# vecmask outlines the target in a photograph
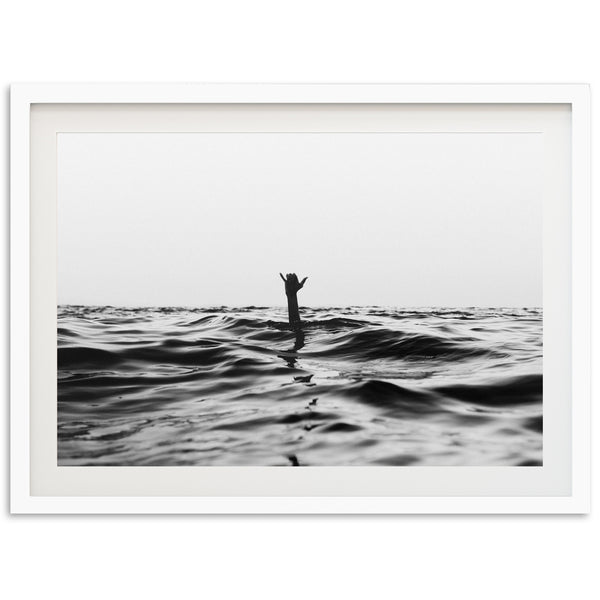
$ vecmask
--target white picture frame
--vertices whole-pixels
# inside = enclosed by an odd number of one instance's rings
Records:
[[[584,513],[590,510],[590,109],[588,85],[344,85],[116,84],[18,84],[11,89],[11,513]],[[80,487],[75,494],[47,453],[37,447],[57,432],[49,402],[36,404],[32,399],[39,393],[44,344],[35,342],[44,332],[52,336],[56,323],[36,307],[39,299],[31,290],[50,273],[32,258],[32,248],[53,225],[39,212],[42,205],[31,200],[49,191],[52,180],[52,135],[62,131],[112,131],[121,118],[120,131],[186,131],[185,107],[197,105],[221,107],[249,105],[267,108],[274,104],[284,106],[390,106],[439,108],[460,106],[466,115],[477,107],[529,107],[528,114],[558,105],[567,105],[571,115],[568,137],[547,135],[547,148],[570,153],[570,200],[562,198],[572,216],[568,244],[570,255],[561,249],[559,259],[567,261],[570,278],[570,306],[555,310],[557,323],[570,330],[570,351],[565,351],[569,359],[570,397],[561,410],[563,445],[556,441],[556,462],[561,464],[563,485],[553,488],[550,480],[535,493],[525,486],[524,479],[536,479],[536,469],[541,483],[553,467],[520,467],[522,482],[503,488],[499,483],[488,495],[480,489],[475,495],[470,481],[501,480],[510,468],[493,471],[486,467],[440,467],[454,470],[460,483],[448,493],[417,493],[410,489],[371,494],[367,478],[362,488],[346,495],[328,492],[311,480],[310,469],[321,469],[319,477],[345,477],[342,470],[353,469],[351,478],[368,477],[362,468],[309,468],[301,470],[281,469],[275,477],[300,477],[285,484],[305,492],[288,494],[270,484],[260,484],[264,471],[256,473],[259,483],[246,495],[241,487],[230,493],[198,494],[196,488],[180,494],[168,490],[182,490],[181,482],[170,489],[168,467],[143,467],[154,470],[153,479],[164,478],[165,486],[148,487],[140,474],[123,467],[111,486],[122,484],[124,493],[97,493],[106,468],[91,467],[88,491]],[[45,120],[41,137],[35,114],[40,107],[51,108],[59,118]],[[549,230],[544,242],[549,248],[563,233]],[[159,126],[156,116],[161,106],[172,116]],[[54,302],[51,285],[42,293],[48,306]],[[552,453],[553,437],[544,431],[544,443]],[[217,477],[235,477],[231,466]],[[560,372],[560,363],[543,366],[550,369]],[[552,278],[552,269],[544,267],[544,277]],[[140,118],[122,119],[133,110]],[[483,116],[478,127],[490,126]],[[425,476],[435,477],[434,467]],[[48,361],[44,368],[56,368]],[[310,494],[313,485],[319,494]]]

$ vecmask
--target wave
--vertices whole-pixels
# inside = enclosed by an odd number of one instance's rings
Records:
[[[492,383],[475,385],[465,384],[460,384],[435,388],[435,391],[448,397],[483,405],[496,406],[503,405],[507,406],[528,403],[541,403],[543,390],[543,378],[541,374],[531,374],[497,381]]]
[[[541,465],[543,428],[542,315],[540,308],[430,309],[396,309],[384,307],[327,307],[302,310],[302,330],[290,331],[283,309],[264,307],[138,308],[66,306],[58,309],[58,452],[60,465],[386,465]]]
[[[497,355],[493,350],[473,344],[466,344],[461,341],[455,341],[432,335],[411,333],[380,328],[366,328],[357,332],[345,333],[336,338],[332,338],[326,349],[317,354],[325,356],[343,356],[370,359],[386,358],[393,359],[415,359],[432,358],[448,360],[458,360],[470,358]]]

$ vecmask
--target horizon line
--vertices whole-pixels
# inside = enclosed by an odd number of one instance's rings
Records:
[[[68,307],[109,308],[122,308],[137,309],[141,308],[152,309],[168,308],[175,309],[217,309],[221,308],[240,309],[248,309],[252,308],[257,309],[278,308],[287,309],[287,306],[283,304],[275,304],[271,305],[257,304],[232,305],[224,304],[182,305],[168,304],[162,305],[120,304],[57,303],[57,308]],[[385,304],[316,304],[309,306],[300,305],[299,308],[308,310],[316,308],[360,308],[379,307],[409,309],[444,308],[505,308],[515,309],[520,308],[533,309],[542,309],[544,305],[529,305],[523,304],[501,305],[478,304],[442,305],[407,305]]]

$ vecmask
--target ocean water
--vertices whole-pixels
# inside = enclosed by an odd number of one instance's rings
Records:
[[[286,308],[249,307],[241,308],[216,307],[203,309],[60,306],[58,310],[58,465],[164,465],[345,466],[360,465],[432,466],[542,465],[542,310],[535,308],[452,309],[448,308],[393,309],[382,307],[337,307],[300,310],[304,324],[301,333],[288,330]]]

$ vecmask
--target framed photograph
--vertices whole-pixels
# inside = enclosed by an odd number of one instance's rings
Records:
[[[580,513],[589,511],[590,431],[590,128],[589,89],[583,85],[22,85],[11,89],[11,508],[13,513]]]

